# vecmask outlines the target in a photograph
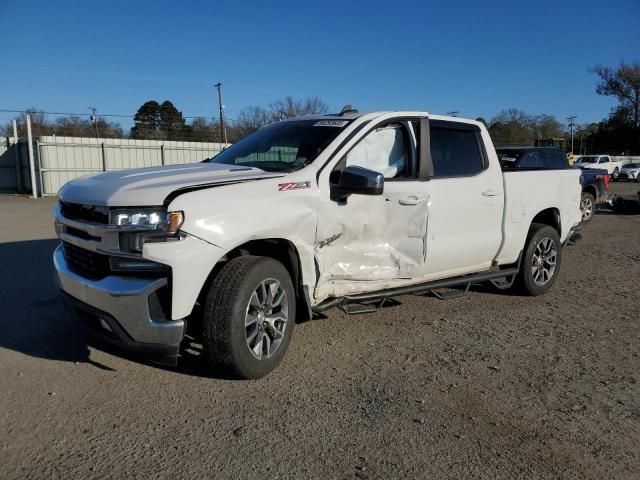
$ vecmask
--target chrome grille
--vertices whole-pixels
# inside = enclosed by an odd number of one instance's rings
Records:
[[[93,280],[99,280],[111,274],[110,267],[109,257],[105,255],[78,247],[67,242],[62,242],[65,259],[70,270],[79,275],[85,278]]]
[[[101,224],[109,224],[109,208],[90,205],[63,202],[61,201],[59,206],[64,217],[74,220],[77,220]]]

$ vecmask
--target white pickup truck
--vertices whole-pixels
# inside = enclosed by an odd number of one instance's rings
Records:
[[[608,155],[586,155],[578,158],[574,164],[577,167],[591,169],[602,169],[607,170],[610,176],[613,180],[617,180],[620,172],[625,163],[622,161],[614,160]]]
[[[64,295],[93,329],[116,344],[143,352],[165,364],[176,364],[187,328],[201,343],[208,364],[241,378],[256,378],[271,372],[284,356],[297,321],[337,305],[354,314],[389,297],[488,282],[499,288],[518,287],[524,294],[537,295],[549,290],[559,273],[562,248],[580,228],[580,170],[516,170],[503,173],[487,130],[480,122],[411,111],[361,114],[348,108],[340,114],[288,120],[268,125],[203,163],[110,172],[71,181],[60,190],[54,225],[61,242],[54,254],[57,281]]]

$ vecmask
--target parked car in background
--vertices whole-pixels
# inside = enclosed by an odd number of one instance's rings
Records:
[[[496,149],[497,154],[503,171],[518,170],[547,170],[573,168],[569,166],[567,157],[563,151],[556,148],[534,147],[503,147]],[[609,178],[608,170],[601,169],[582,168],[580,180],[582,187],[580,206],[583,223],[588,222],[594,216],[596,204],[606,202]]]
[[[607,203],[614,213],[621,214],[640,214],[640,190],[634,195],[622,195],[614,194],[609,198]]]
[[[618,178],[619,181],[626,180],[630,181],[635,180],[636,182],[640,182],[640,163],[629,163],[631,164],[624,165],[620,171]]]
[[[586,155],[578,158],[574,165],[579,168],[586,169],[605,169],[613,180],[617,180],[620,172],[625,164],[621,161],[614,160],[608,155]]]
[[[546,147],[503,147],[495,149],[503,171],[518,169],[520,170],[559,169],[565,169],[569,167],[567,158],[564,152],[558,148]]]
[[[582,222],[585,223],[591,220],[595,212],[595,205],[607,202],[607,193],[609,185],[609,176],[607,170],[601,169],[582,169],[580,180],[582,187],[581,203],[580,206],[582,214]]]

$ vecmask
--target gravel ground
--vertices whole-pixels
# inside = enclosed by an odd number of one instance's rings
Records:
[[[640,372],[638,316],[640,276],[640,216],[621,216],[600,212],[585,229],[583,242],[565,249],[560,277],[549,294],[534,299],[501,293],[477,286],[464,298],[446,301],[427,296],[400,296],[399,304],[368,315],[348,316],[334,309],[324,318],[298,325],[286,360],[273,374],[259,381],[231,381],[208,377],[195,354],[185,359],[177,370],[156,368],[99,348],[59,303],[52,282],[51,252],[55,246],[51,216],[52,200],[36,200],[0,196],[0,258],[2,262],[0,285],[0,479],[19,478],[348,478],[640,478]],[[636,192],[639,184],[613,184],[612,191]]]

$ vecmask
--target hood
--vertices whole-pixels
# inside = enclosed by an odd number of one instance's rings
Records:
[[[285,174],[268,172],[255,168],[212,163],[188,164],[114,171],[73,180],[65,184],[59,191],[59,198],[65,202],[103,206],[153,206],[162,205],[167,197],[174,191],[187,188],[237,182],[263,178],[281,177]]]

